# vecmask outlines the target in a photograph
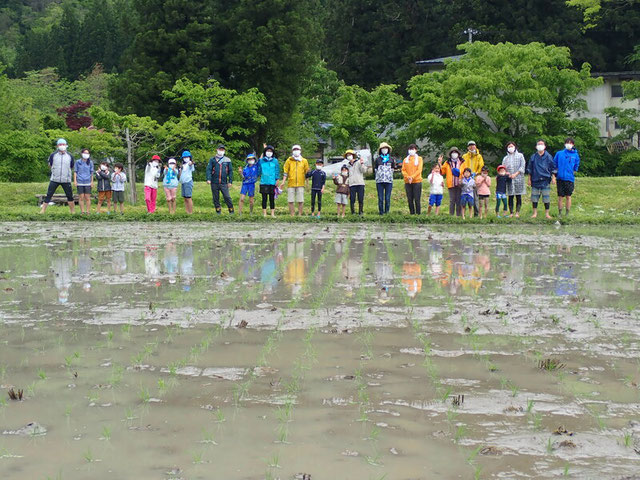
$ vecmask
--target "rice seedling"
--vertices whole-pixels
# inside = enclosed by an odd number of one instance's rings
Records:
[[[280,466],[279,459],[279,455],[277,452],[267,459],[267,463],[268,467],[273,468],[283,468]]]
[[[96,460],[95,459],[91,451],[90,447],[89,446],[85,452],[84,452],[83,456],[84,460],[88,463],[92,463]]]
[[[535,402],[533,399],[528,399],[527,402],[526,413],[529,414],[532,412]]]
[[[46,372],[42,369],[38,369],[37,374],[39,379],[43,381],[47,379],[47,377]]]
[[[209,432],[204,429],[202,431],[202,440],[199,442],[201,443],[213,445],[219,445],[215,442],[213,433]]]
[[[101,435],[100,440],[103,440],[109,442],[111,439],[111,428],[107,426],[103,426],[102,433],[102,437]]]
[[[622,441],[622,445],[627,448],[629,448],[633,446],[633,437],[632,433],[625,431],[623,434]]]
[[[147,405],[150,401],[150,394],[148,388],[144,386],[141,386],[139,392],[138,396],[141,402]]]
[[[467,430],[467,426],[464,424],[461,424],[457,425],[456,431],[454,435],[454,443],[458,444],[466,435]]]

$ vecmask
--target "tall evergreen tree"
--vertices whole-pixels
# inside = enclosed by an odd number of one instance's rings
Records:
[[[135,28],[135,36],[121,63],[122,73],[112,85],[111,92],[116,106],[120,113],[132,113],[159,118],[166,118],[175,111],[176,107],[162,100],[162,92],[171,89],[177,79],[184,77],[196,82],[206,82],[210,75],[219,69],[221,53],[220,45],[229,32],[224,32],[214,13],[220,11],[220,0],[134,0],[133,4],[139,20]]]

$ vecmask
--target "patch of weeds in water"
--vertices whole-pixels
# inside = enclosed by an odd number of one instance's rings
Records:
[[[632,433],[625,431],[623,434],[622,441],[622,445],[627,448],[629,448],[633,446],[633,437]]]
[[[39,379],[43,381],[48,379],[45,371],[42,369],[38,369],[37,374]]]

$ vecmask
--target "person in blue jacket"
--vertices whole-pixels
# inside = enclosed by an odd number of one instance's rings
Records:
[[[222,193],[224,201],[228,209],[230,214],[234,213],[233,203],[229,191],[229,186],[233,181],[233,173],[232,162],[226,155],[226,149],[224,145],[218,145],[216,155],[209,160],[206,170],[206,176],[207,182],[211,187],[213,203],[217,214],[221,215],[220,193]]]
[[[239,214],[242,214],[245,197],[249,196],[250,209],[250,213],[253,213],[255,190],[255,184],[258,180],[259,168],[256,162],[256,155],[252,153],[246,156],[246,164],[244,168],[239,167],[239,172],[242,179],[242,184],[239,202]]]
[[[553,158],[546,150],[547,146],[545,140],[539,139],[536,145],[536,152],[531,155],[526,171],[529,175],[529,186],[532,188],[531,193],[531,198],[533,211],[532,218],[536,218],[539,199],[542,197],[545,208],[545,217],[550,220],[550,183],[556,183],[555,176],[557,172]]]
[[[568,216],[571,208],[571,198],[574,191],[575,183],[575,173],[579,171],[580,159],[579,155],[575,147],[575,141],[571,138],[565,139],[565,149],[557,152],[554,157],[554,164],[556,171],[559,216],[562,214],[563,199],[566,199],[565,204],[565,216]]]
[[[280,168],[278,160],[275,155],[275,150],[273,146],[267,145],[262,156],[259,161],[258,166],[260,181],[260,192],[262,196],[262,202],[263,216],[267,217],[267,200],[269,201],[269,205],[271,212],[271,216],[275,218],[275,191],[277,182],[280,178]]]

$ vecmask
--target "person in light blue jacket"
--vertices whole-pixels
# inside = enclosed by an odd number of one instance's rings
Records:
[[[554,157],[554,165],[556,170],[558,203],[559,215],[562,215],[563,199],[565,199],[565,216],[568,216],[571,208],[571,199],[575,186],[575,173],[579,171],[580,158],[573,139],[568,137],[565,141],[565,149],[557,152]]]
[[[186,150],[182,154],[182,166],[180,170],[180,176],[179,180],[181,185],[181,194],[184,200],[186,214],[193,214],[193,201],[192,197],[193,187],[193,174],[195,167],[190,151]]]
[[[275,191],[277,182],[280,178],[280,168],[278,160],[275,156],[275,151],[273,146],[269,145],[265,148],[263,156],[260,160],[258,166],[258,175],[260,178],[260,192],[262,196],[262,202],[263,216],[267,217],[267,201],[268,199],[271,212],[271,216],[275,218]]]

